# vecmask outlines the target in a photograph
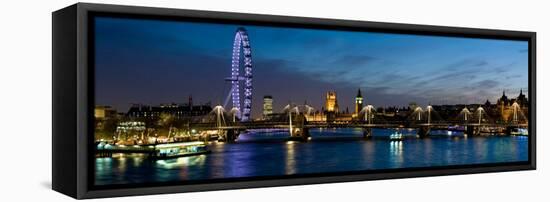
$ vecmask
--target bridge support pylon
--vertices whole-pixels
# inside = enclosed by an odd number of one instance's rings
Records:
[[[109,151],[100,151],[96,153],[96,157],[112,157],[112,155],[113,153]]]
[[[199,136],[199,141],[201,141],[201,140],[205,142],[206,142],[210,141],[210,135],[206,134],[205,134],[201,136]]]
[[[421,126],[423,127],[419,127],[417,131],[418,136],[421,138],[425,138],[429,136],[430,131],[430,127],[428,126]]]
[[[309,130],[308,128],[293,128],[293,135],[288,139],[291,141],[307,141],[309,138],[310,137]]]
[[[373,136],[372,128],[364,128],[363,131],[363,138],[367,139],[371,139]]]
[[[222,138],[217,140],[219,141],[217,142],[226,142],[230,143],[235,142],[241,132],[238,130],[229,129],[231,130],[227,130],[223,131],[223,133],[220,137]]]
[[[514,130],[519,128],[520,127],[512,126],[507,126],[505,130],[505,134],[508,135],[512,135],[512,131],[514,131]]]
[[[310,137],[309,128],[304,127],[307,123],[307,121],[304,115],[301,114],[297,116],[296,117],[294,122],[296,123],[293,128],[292,126],[291,137],[288,139],[291,141],[307,141],[309,138]]]
[[[479,135],[479,131],[477,127],[473,126],[465,126],[465,134],[470,137],[474,136]]]

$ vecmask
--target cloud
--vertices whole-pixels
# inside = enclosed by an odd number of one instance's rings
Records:
[[[514,75],[510,75],[505,77],[506,80],[514,79],[518,78],[522,78],[523,76],[524,75],[515,74]]]
[[[474,88],[483,89],[491,89],[499,86],[500,84],[500,82],[493,80],[487,79],[474,83],[473,86]]]
[[[486,66],[490,63],[486,62],[488,61],[471,58],[467,58],[469,59],[464,59],[447,65],[446,69],[450,70],[457,69],[468,68],[466,69],[476,68],[484,66]]]
[[[345,54],[335,58],[332,62],[333,65],[341,66],[345,68],[355,68],[358,66],[363,66],[377,60],[377,58],[370,56],[366,55],[354,54]]]

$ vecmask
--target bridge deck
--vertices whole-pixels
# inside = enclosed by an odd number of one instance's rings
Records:
[[[448,127],[455,126],[496,127],[527,127],[529,124],[511,124],[489,123],[480,123],[482,124],[474,123],[421,123],[415,124],[393,123],[378,123],[370,124],[354,122],[335,122],[331,123],[327,122],[310,122],[305,124],[293,124],[292,127],[303,128],[409,128],[432,127]],[[270,128],[275,129],[285,129],[290,127],[289,122],[241,122],[234,125],[218,126],[213,123],[207,123],[193,124],[189,127],[200,129],[214,129],[229,130],[234,129],[234,130],[257,129],[266,129]]]

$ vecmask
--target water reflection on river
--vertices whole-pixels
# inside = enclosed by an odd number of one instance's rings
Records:
[[[433,131],[437,136],[423,139],[415,138],[415,130],[403,130],[407,138],[400,141],[390,141],[388,136],[395,131],[384,129],[374,129],[374,138],[370,140],[363,140],[361,129],[320,129],[310,131],[312,138],[309,142],[289,142],[285,141],[288,136],[288,132],[258,132],[241,135],[236,143],[223,143],[213,142],[209,143],[210,154],[155,161],[149,160],[142,155],[116,155],[111,158],[96,158],[96,185],[197,180],[242,177],[287,175],[296,174],[400,168],[488,163],[526,161],[528,157],[528,138],[519,136],[464,137],[460,132],[438,131]]]

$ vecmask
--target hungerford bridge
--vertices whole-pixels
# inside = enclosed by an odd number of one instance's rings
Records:
[[[206,122],[196,123],[190,123],[188,127],[198,130],[216,130],[220,141],[232,142],[237,139],[239,134],[251,129],[286,129],[289,131],[291,140],[305,141],[309,138],[309,130],[317,128],[362,128],[364,138],[372,138],[372,128],[389,129],[397,129],[401,128],[410,129],[416,129],[419,137],[429,137],[431,129],[441,129],[446,130],[459,127],[463,128],[465,135],[472,136],[479,135],[482,133],[500,133],[511,134],[511,131],[520,128],[528,128],[528,122],[526,117],[517,103],[513,103],[511,118],[508,122],[496,122],[491,119],[482,107],[477,108],[476,112],[471,112],[465,107],[454,120],[442,120],[436,111],[430,105],[424,109],[417,107],[404,121],[388,121],[384,120],[383,115],[377,115],[375,109],[372,105],[368,105],[361,110],[357,119],[353,120],[313,121],[308,121],[308,117],[311,117],[312,108],[306,105],[290,107],[290,104],[284,109],[279,118],[268,120],[259,120],[239,121],[236,116],[238,113],[233,110],[226,112],[222,106],[216,106],[210,114],[205,117]]]

